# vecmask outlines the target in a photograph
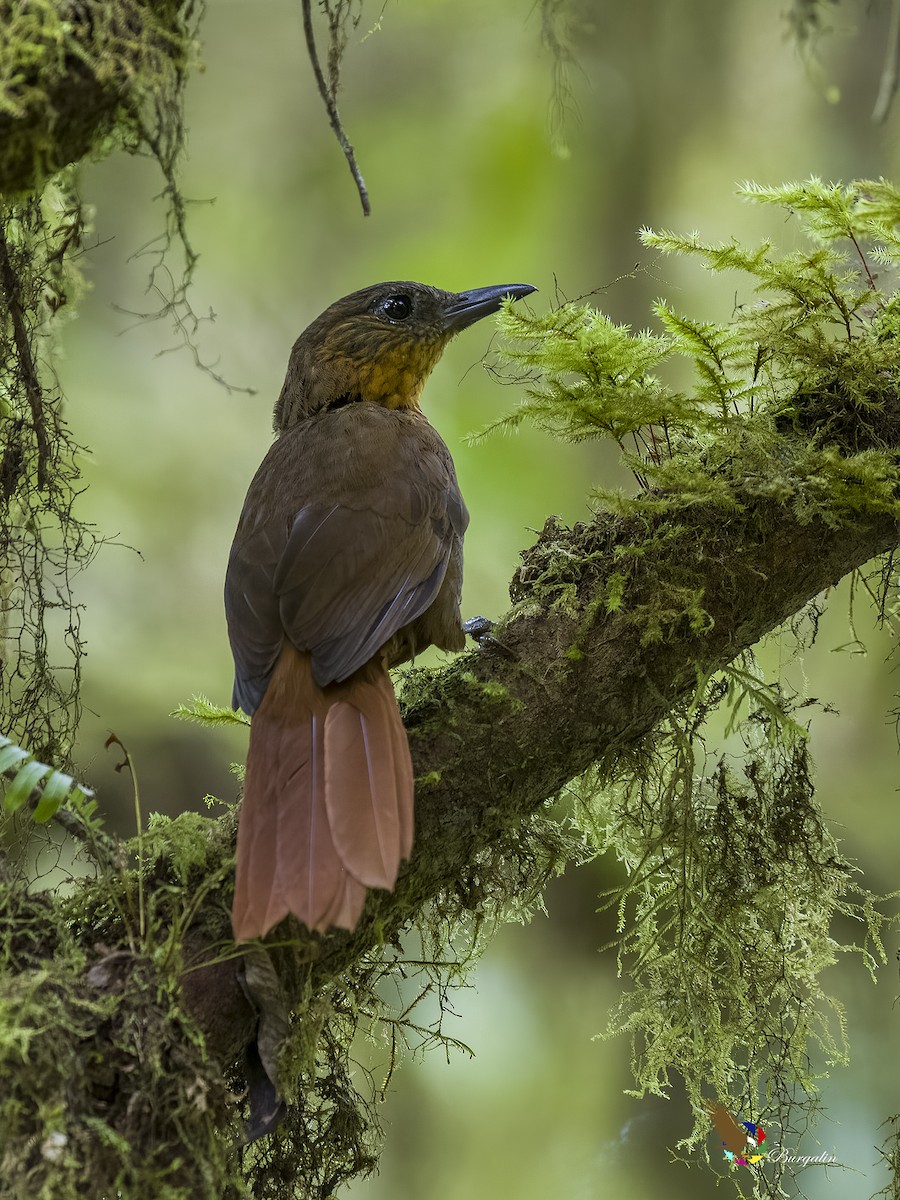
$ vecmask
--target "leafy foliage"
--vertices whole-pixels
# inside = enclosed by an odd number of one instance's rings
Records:
[[[703,635],[704,594],[692,586],[694,554],[716,560],[715,532],[700,549],[689,541],[683,517],[696,504],[733,522],[762,502],[778,501],[802,523],[838,528],[883,512],[900,518],[900,296],[889,289],[900,262],[900,190],[883,180],[831,186],[814,179],[770,189],[747,183],[740,192],[748,202],[786,208],[806,240],[798,249],[705,242],[696,234],[641,231],[645,247],[698,259],[709,271],[742,275],[751,291],[726,322],[700,322],[660,300],[654,310],[663,332],[634,333],[584,305],[570,304],[538,317],[508,303],[500,317],[517,379],[525,368],[529,396],[500,424],[512,428],[527,419],[565,439],[613,438],[638,484],[634,494],[597,490],[597,503],[630,521],[634,538],[616,547],[620,569],[606,576],[604,606],[638,627],[643,641],[663,641],[684,620]],[[699,678],[695,699],[654,736],[637,760],[604,762],[581,782],[578,819],[598,850],[619,857],[630,875],[626,888],[603,899],[619,909],[618,965],[632,982],[607,1029],[630,1037],[636,1090],[666,1095],[676,1075],[685,1082],[697,1119],[689,1147],[705,1138],[709,1095],[787,1130],[816,1110],[816,1078],[846,1055],[843,1010],[823,989],[819,976],[839,953],[856,948],[835,940],[835,922],[850,918],[860,930],[859,950],[870,973],[884,960],[882,902],[864,889],[817,806],[806,734],[795,714],[801,701],[766,685],[750,655],[716,679]],[[568,566],[553,560],[550,538],[534,586],[545,605],[566,605]],[[706,750],[710,717],[724,705],[732,710],[726,728],[744,741],[740,760]],[[754,1194],[782,1194],[780,1168],[756,1178]],[[689,393],[670,382],[676,358],[686,359],[694,374]],[[633,585],[644,559],[657,565],[651,597]],[[876,599],[883,617],[891,603],[890,569],[881,575]],[[655,557],[654,545],[683,546],[682,556]]]
[[[8,777],[3,797],[3,806],[8,814],[15,813],[35,792],[39,792],[33,812],[33,819],[39,823],[47,822],[67,800],[83,800],[94,794],[91,790],[79,784],[69,775],[37,760],[7,737],[0,736],[0,774]]]

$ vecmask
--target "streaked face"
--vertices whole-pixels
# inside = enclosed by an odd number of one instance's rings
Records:
[[[320,355],[332,361],[354,367],[358,374],[360,398],[389,407],[416,407],[425,382],[452,336],[469,325],[498,310],[505,296],[521,297],[535,290],[531,285],[500,285],[456,294],[413,282],[388,282],[363,289],[336,302],[312,324],[303,337],[321,335]]]
[[[362,400],[394,408],[418,408],[422,388],[449,340],[462,329],[499,309],[505,295],[519,298],[537,290],[527,284],[499,285],[456,294],[410,281],[382,283],[357,291],[335,302],[310,325],[295,343],[284,387],[276,409],[276,428],[280,429],[338,404]]]

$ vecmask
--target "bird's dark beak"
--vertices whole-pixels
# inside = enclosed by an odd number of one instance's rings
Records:
[[[516,300],[537,291],[535,287],[525,284],[512,285],[497,285],[459,293],[452,300],[443,313],[444,327],[448,333],[456,333],[484,317],[498,311],[504,298],[510,296]]]

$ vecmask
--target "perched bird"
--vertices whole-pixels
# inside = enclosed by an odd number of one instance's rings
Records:
[[[448,449],[418,407],[423,385],[452,335],[499,308],[505,295],[520,298],[536,290],[529,285],[503,285],[454,294],[412,282],[389,282],[362,289],[334,303],[295,341],[275,414],[276,439],[251,482],[232,547],[225,584],[225,608],[235,667],[234,705],[253,715],[238,836],[233,929],[237,941],[261,937],[290,912],[312,930],[356,926],[369,887],[393,888],[401,860],[410,856],[413,836],[413,775],[409,749],[388,670],[431,645],[459,651],[465,640],[460,614],[463,536],[469,519]]]

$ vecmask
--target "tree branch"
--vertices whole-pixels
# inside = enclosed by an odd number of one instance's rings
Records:
[[[106,135],[116,129],[131,137],[145,107],[164,91],[164,79],[183,70],[190,57],[197,0],[166,0],[165,4],[144,0],[117,0],[115,6],[92,0],[75,5],[58,1],[40,5],[11,5],[12,12],[5,16],[4,39],[0,53],[2,81],[0,115],[0,193],[7,197],[40,192],[49,177],[89,152]]]
[[[475,652],[447,668],[406,716],[416,776],[441,778],[417,794],[417,839],[413,859],[392,900],[379,904],[378,918],[389,931],[404,924],[422,903],[455,884],[471,870],[472,857],[596,762],[613,761],[640,743],[678,702],[691,695],[699,676],[722,668],[851,571],[900,544],[897,522],[885,516],[835,531],[818,522],[803,526],[770,501],[757,504],[722,540],[721,514],[697,510],[687,519],[697,548],[697,582],[714,625],[707,634],[694,633],[685,622],[664,644],[642,645],[639,631],[623,617],[593,612],[601,578],[589,563],[576,578],[584,599],[574,616],[539,611],[513,621],[498,633],[514,658],[497,648]],[[529,565],[546,549],[582,560],[600,546],[611,566],[615,549],[628,543],[635,530],[614,518],[600,517],[596,522],[569,532],[550,520],[513,584],[514,594],[527,600]],[[355,938],[332,939],[313,974],[318,983],[340,972],[372,943],[371,924]],[[441,717],[448,707],[458,716],[452,728],[440,729]],[[715,523],[716,557],[703,557]]]
[[[302,8],[304,32],[309,60],[313,71],[319,93],[327,112],[329,123],[345,157],[359,195],[364,215],[371,215],[371,207],[367,188],[356,160],[354,149],[347,136],[337,107],[335,93],[337,85],[336,74],[331,89],[327,84],[321,67],[316,46],[311,7],[311,0],[302,0]]]
[[[415,848],[394,892],[373,892],[357,931],[305,938],[287,924],[270,940],[265,992],[258,992],[260,950],[252,945],[234,953],[229,918],[235,812],[216,821],[187,813],[172,824],[171,842],[154,827],[142,842],[143,893],[148,907],[148,943],[136,939],[134,876],[108,872],[81,886],[73,902],[10,889],[6,901],[20,934],[13,973],[2,986],[13,1004],[25,989],[32,1005],[23,1017],[32,1056],[44,1056],[37,1074],[26,1063],[9,1086],[16,1113],[40,1112],[66,1089],[85,1037],[93,1037],[105,1075],[97,1080],[84,1064],[78,1114],[68,1127],[80,1153],[94,1154],[96,1121],[126,1132],[127,1164],[146,1194],[147,1176],[175,1157],[171,1148],[204,1139],[225,1154],[235,1107],[227,1083],[234,1070],[253,1087],[278,1075],[279,1047],[263,1029],[284,1029],[291,1008],[301,1013],[292,1033],[306,1048],[301,1084],[285,1120],[294,1124],[286,1146],[311,1147],[304,1178],[318,1172],[317,1110],[304,1099],[303,1086],[324,1090],[317,1102],[336,1113],[353,1111],[352,1084],[336,1068],[341,1047],[329,1044],[329,1072],[313,1067],[322,1021],[338,1020],[345,1004],[350,1038],[355,1027],[354,988],[371,988],[378,972],[377,952],[411,923],[430,900],[450,897],[477,913],[485,881],[510,849],[510,834],[569,781],[594,765],[613,780],[655,726],[705,679],[867,560],[900,546],[895,499],[888,489],[845,486],[855,477],[849,468],[832,504],[809,504],[823,471],[801,430],[777,436],[771,462],[779,487],[729,468],[730,508],[684,500],[622,518],[606,513],[570,531],[551,518],[512,581],[513,609],[494,630],[494,640],[436,672],[412,671],[404,688],[405,717],[417,780]],[[826,389],[806,405],[827,404],[847,459],[865,446],[900,449],[900,425],[887,404],[876,413],[850,401],[837,419],[835,393]],[[23,1164],[39,1117],[19,1117]],[[173,1111],[166,1130],[139,1116],[148,1101],[156,1114]],[[668,613],[651,642],[641,613]],[[206,1037],[202,1047],[182,1015],[184,1008]],[[723,446],[739,456],[738,435],[725,432]],[[340,1178],[372,1165],[356,1156]],[[184,1101],[203,1086],[204,1108]],[[677,593],[689,577],[693,604]],[[786,486],[808,503],[784,500]]]
[[[448,889],[464,889],[474,876],[474,858],[592,765],[601,763],[612,778],[616,762],[633,750],[678,703],[691,695],[700,678],[723,667],[842,578],[876,556],[900,547],[900,531],[894,517],[877,511],[841,523],[801,520],[778,499],[753,496],[748,486],[743,513],[723,522],[721,508],[701,505],[678,511],[683,533],[674,543],[658,536],[669,516],[651,520],[603,515],[570,531],[551,518],[516,574],[510,590],[516,605],[495,630],[496,641],[458,658],[442,671],[412,680],[405,718],[417,781],[415,845],[412,860],[392,893],[374,893],[358,930],[318,939],[305,984],[316,992],[409,922],[423,905]],[[629,584],[628,610],[639,608],[684,564],[685,546],[692,549],[690,568],[709,620],[705,631],[694,630],[686,616],[674,621],[662,640],[647,643],[628,612],[608,614],[603,602],[610,574],[621,569],[622,553],[636,566]],[[213,995],[204,995],[201,972],[192,982],[192,1006],[201,1025],[222,1020]],[[549,574],[563,564],[569,610],[546,604]],[[227,940],[229,930],[220,919],[213,938]],[[848,445],[858,447],[860,431],[847,428]]]

